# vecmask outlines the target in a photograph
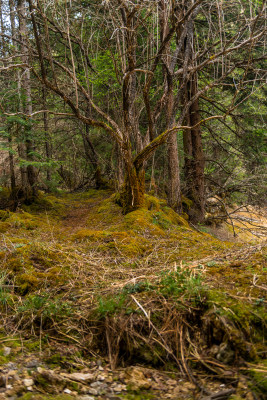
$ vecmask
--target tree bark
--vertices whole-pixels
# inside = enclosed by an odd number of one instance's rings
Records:
[[[27,181],[25,182],[26,186],[24,189],[25,193],[25,199],[27,203],[33,201],[37,194],[37,189],[36,185],[37,181],[37,175],[35,167],[31,163],[34,159],[33,155],[34,149],[34,145],[31,136],[31,129],[30,125],[23,127],[26,138],[25,143],[26,156],[26,160],[30,162],[26,168]],[[26,7],[25,0],[18,0],[17,4],[19,23],[19,30],[21,43],[21,50],[23,54],[22,59],[25,64],[29,63],[28,62],[28,50],[26,44],[27,33],[26,16]],[[25,102],[23,107],[25,114],[30,115],[32,114],[32,101],[31,90],[30,73],[30,69],[27,67],[23,75],[22,84],[22,88],[25,94]]]
[[[192,208],[189,212],[191,219],[199,222],[203,222],[205,217],[205,189],[204,172],[205,162],[200,126],[185,130],[183,134],[183,139],[185,158],[185,176],[187,191],[187,195],[193,202]],[[201,120],[198,100],[195,100],[189,109],[187,117],[187,121],[189,122],[189,126],[195,127]],[[194,97],[197,91],[197,78],[194,74],[190,82],[187,94],[189,100]]]

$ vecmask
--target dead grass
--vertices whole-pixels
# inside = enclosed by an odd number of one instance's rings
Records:
[[[41,212],[36,209],[12,213],[3,221],[9,224],[6,232],[1,234],[0,251],[1,268],[0,295],[1,318],[6,334],[19,333],[25,336],[31,335],[44,340],[72,343],[86,355],[106,354],[112,367],[122,363],[138,361],[154,365],[164,365],[172,363],[198,385],[192,370],[200,366],[211,373],[229,380],[236,378],[236,368],[240,359],[257,360],[264,355],[264,328],[266,321],[264,314],[266,290],[266,249],[263,245],[245,246],[239,243],[222,242],[207,234],[191,229],[185,221],[175,217],[165,204],[156,199],[149,199],[150,207],[124,216],[109,192],[94,192],[89,195],[70,195],[56,200],[60,205],[60,212],[56,213],[50,197],[50,208]],[[219,357],[218,353],[212,353],[212,346],[228,345],[229,363]],[[33,223],[30,230],[26,221]],[[229,378],[229,369],[233,372]]]

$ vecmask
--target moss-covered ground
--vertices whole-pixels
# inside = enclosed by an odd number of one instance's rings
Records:
[[[178,371],[195,381],[207,382],[214,378],[233,386],[241,374],[248,379],[250,390],[260,397],[265,385],[257,382],[267,368],[262,367],[266,353],[265,337],[266,327],[266,288],[267,252],[263,242],[251,244],[221,241],[206,233],[193,229],[187,221],[186,215],[179,216],[167,206],[166,201],[146,195],[146,205],[141,209],[124,215],[115,195],[108,191],[91,190],[85,193],[50,195],[40,194],[37,202],[30,206],[23,206],[15,212],[0,209],[0,306],[1,314],[0,367],[26,354],[40,353],[49,366],[71,369],[92,358],[101,357],[113,368],[139,363],[157,368]],[[4,346],[12,347],[11,355],[5,355]],[[27,393],[22,399],[40,398]],[[68,395],[53,398],[68,399]]]

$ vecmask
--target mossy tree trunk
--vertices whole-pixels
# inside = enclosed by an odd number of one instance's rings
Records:
[[[123,209],[123,213],[126,214],[130,212],[134,211],[144,206],[145,200],[145,172],[143,166],[138,168],[132,163],[128,161],[126,165],[125,179],[122,188],[120,195],[120,201]]]

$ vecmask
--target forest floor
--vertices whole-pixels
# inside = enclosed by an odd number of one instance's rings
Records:
[[[216,229],[205,227],[192,228],[187,221],[168,208],[165,201],[146,195],[146,207],[124,216],[112,192],[91,190],[85,193],[57,195],[41,195],[36,204],[21,207],[15,212],[0,210],[0,318],[0,399],[43,400],[48,399],[65,400],[77,398],[86,400],[131,399],[263,399],[266,392],[266,297],[267,247],[262,236],[256,240],[249,236],[249,242],[220,240],[214,236]]]

